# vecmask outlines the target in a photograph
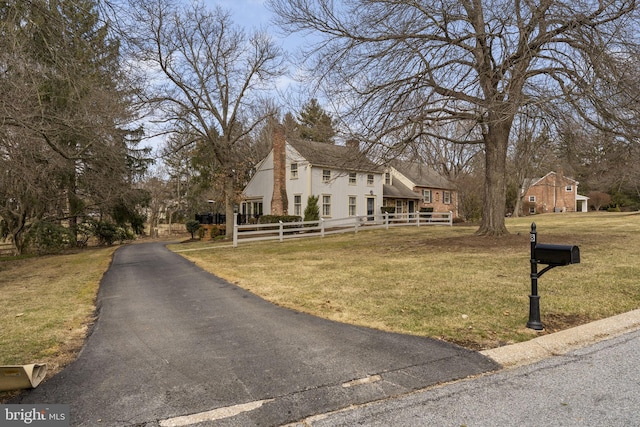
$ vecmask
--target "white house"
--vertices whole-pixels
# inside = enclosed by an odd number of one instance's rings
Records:
[[[285,140],[283,130],[279,129],[274,135],[273,150],[257,165],[255,173],[243,191],[243,200],[241,204],[241,213],[253,217],[269,214],[274,215],[294,215],[303,217],[309,196],[319,196],[320,217],[327,219],[378,214],[383,201],[384,170],[366,157],[354,143],[344,146],[300,140]]]

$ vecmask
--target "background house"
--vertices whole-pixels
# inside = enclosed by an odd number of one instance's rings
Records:
[[[458,217],[458,193],[453,184],[432,168],[421,163],[399,161],[395,160],[389,164],[385,175],[384,194],[384,205],[395,208],[395,213],[409,213],[418,212],[422,209],[432,210],[436,212],[453,212],[454,217]]]
[[[552,171],[541,178],[528,179],[522,191],[523,195],[523,215],[531,214],[553,212],[587,212],[588,208],[588,198],[578,194],[578,182],[573,179]]]
[[[319,196],[318,204],[321,218],[341,218],[351,216],[361,216],[379,213],[383,198],[383,169],[368,159],[358,148],[356,142],[345,146],[301,140],[285,140],[284,134],[280,128],[274,135],[273,150],[257,165],[255,173],[243,191],[243,201],[241,205],[241,213],[253,218],[264,214],[279,215],[295,215],[303,217],[309,195]]]

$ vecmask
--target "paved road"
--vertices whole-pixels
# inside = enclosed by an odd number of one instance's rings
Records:
[[[556,356],[535,364],[510,370],[505,370],[478,378],[434,388],[399,398],[362,406],[354,409],[307,420],[304,427],[329,427],[362,425],[370,427],[421,426],[525,427],[530,426],[591,426],[624,427],[640,425],[640,371],[638,367],[638,355],[640,351],[640,331],[636,331],[560,356]]]
[[[78,360],[58,375],[12,403],[62,403],[71,405],[71,418],[73,426],[151,426],[192,425],[199,420],[219,419],[214,425],[247,425],[274,426],[302,419],[309,416],[405,393],[432,385],[496,369],[499,365],[482,355],[436,340],[381,332],[332,322],[277,307],[202,270],[158,243],[125,246],[116,252],[112,265],[103,278],[98,298],[99,318]]]

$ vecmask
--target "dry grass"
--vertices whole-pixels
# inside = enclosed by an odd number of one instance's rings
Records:
[[[100,249],[90,249],[71,254],[18,259],[6,258],[0,261],[0,325],[0,365],[39,363],[48,363],[48,377],[57,372],[65,365],[74,360],[83,343],[88,328],[93,319],[96,296],[100,279],[108,267],[115,247]]]
[[[208,241],[171,246],[175,249],[203,249],[181,253],[206,269],[280,305],[341,321],[399,332],[437,337],[477,350],[525,340],[540,334],[526,328],[530,287],[529,232],[532,219],[537,223],[540,243],[579,244],[582,264],[553,269],[540,279],[541,315],[546,333],[621,313],[640,307],[640,263],[640,214],[591,213],[546,215],[506,221],[512,235],[498,239],[481,238],[474,235],[476,227],[463,226],[447,227],[396,228],[292,241],[246,244],[234,249],[223,243],[215,245]],[[108,267],[115,247],[82,251],[74,254],[23,259],[0,258],[0,365],[48,362],[50,375],[75,358],[93,318],[95,299],[100,279]]]
[[[508,219],[507,225],[512,235],[498,239],[474,236],[475,226],[397,228],[283,242],[267,242],[241,245],[237,248],[212,248],[210,242],[190,244],[188,249],[211,248],[181,253],[202,267],[279,305],[340,321],[404,333],[436,337],[474,349],[485,349],[530,339],[540,333],[527,329],[530,286],[530,256],[529,233],[532,220],[537,222],[539,243],[577,244],[581,251],[581,264],[551,270],[540,278],[541,317],[547,333],[628,311],[640,307],[640,265],[635,261],[640,255],[640,214],[591,213],[587,214],[564,214]]]

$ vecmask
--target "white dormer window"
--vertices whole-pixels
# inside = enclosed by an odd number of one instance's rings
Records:
[[[372,174],[368,174],[367,177],[367,185],[372,186],[374,183],[374,175]]]
[[[322,181],[325,182],[329,182],[331,179],[331,171],[324,168],[322,176]]]
[[[357,176],[356,172],[350,172],[349,175],[349,184],[351,185],[355,185],[357,182]]]

